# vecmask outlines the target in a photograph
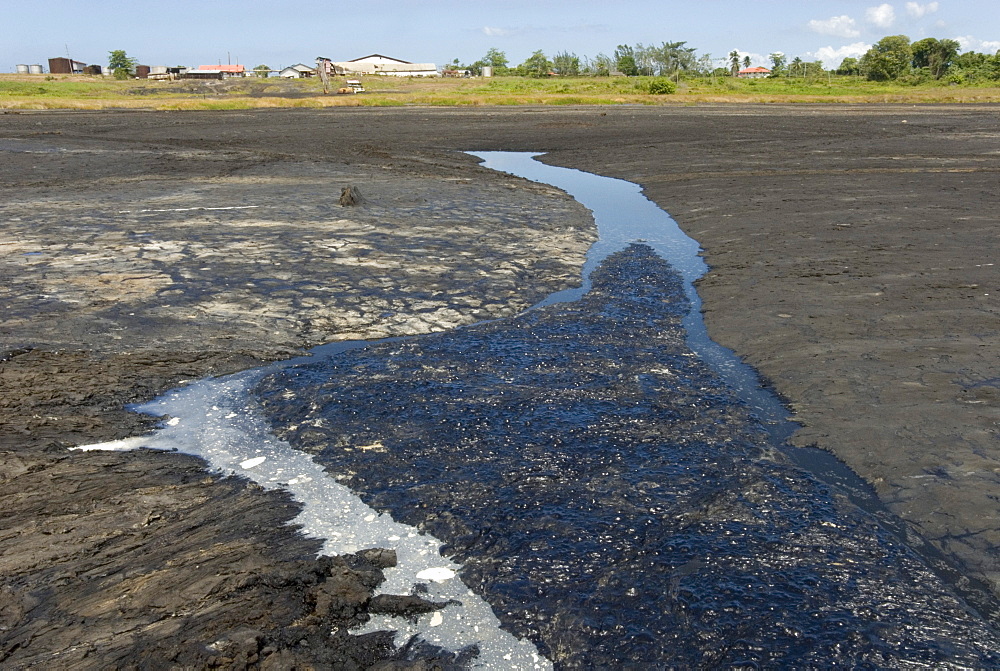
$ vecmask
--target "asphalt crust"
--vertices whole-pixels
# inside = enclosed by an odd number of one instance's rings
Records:
[[[336,340],[426,333],[516,313],[550,293],[579,285],[579,268],[595,233],[590,213],[560,191],[484,171],[476,184],[472,161],[451,159],[395,171],[387,153],[364,146],[353,154],[328,156],[185,148],[189,140],[154,144],[90,137],[69,140],[46,119],[43,131],[0,129],[5,189],[0,338],[0,494],[5,516],[0,543],[3,603],[0,613],[0,663],[8,667],[63,665],[81,668],[190,666],[367,668],[415,657],[445,667],[457,661],[425,644],[395,651],[390,635],[350,636],[346,631],[375,612],[410,616],[425,607],[407,595],[371,597],[382,576],[361,557],[315,559],[321,545],[286,524],[299,510],[285,498],[237,479],[218,479],[193,458],[159,454],[68,454],[65,448],[142,434],[156,422],[125,409],[193,379],[221,375],[301,353],[304,348]],[[366,195],[362,205],[342,208],[337,201],[345,184]],[[115,115],[92,120],[121,122]]]
[[[341,219],[333,206],[342,186],[355,185],[383,211],[368,223],[409,208],[408,216],[432,218],[459,202],[462,222],[477,222],[473,201],[530,213],[513,229],[529,231],[531,218],[566,209],[549,227],[566,240],[555,268],[542,263],[554,250],[522,268],[531,245],[551,235],[524,235],[525,245],[496,256],[488,274],[507,260],[509,272],[489,276],[517,281],[481,306],[470,304],[423,321],[426,332],[513,311],[564,285],[587,243],[588,218],[554,193],[483,172],[455,150],[551,151],[547,161],[635,181],[703,245],[712,272],[699,284],[710,334],[754,365],[794,407],[804,426],[795,441],[830,449],[875,486],[890,508],[974,575],[998,586],[1000,467],[997,462],[997,277],[993,259],[1000,124],[994,106],[717,106],[681,108],[301,110],[221,113],[133,112],[5,114],[0,120],[4,209],[0,424],[5,510],[36,488],[16,460],[38,473],[88,468],[61,452],[68,445],[140,432],[146,425],[121,409],[187,379],[236,370],[323,340],[383,333],[389,313],[418,316],[419,302],[456,289],[457,277],[405,302],[391,272],[373,284],[361,263],[318,296],[291,281],[316,282],[315,265],[295,264],[290,278],[265,268],[249,276],[285,284],[232,297],[226,305],[205,306],[188,287],[213,286],[230,278],[210,270],[166,275],[177,260],[164,248],[155,273],[108,264],[104,284],[89,267],[48,269],[60,278],[54,288],[74,287],[76,303],[50,298],[52,286],[27,286],[22,265],[44,260],[25,244],[45,226],[60,243],[91,239],[93,250],[105,250],[108,215],[158,200],[156,209],[259,204],[249,194],[281,195],[280,174],[310,181],[309,193],[324,195],[303,205],[302,219]],[[56,513],[35,510],[4,522],[2,557],[5,589],[21,598],[3,610],[0,657],[12,665],[53,645],[43,636],[13,645],[17,635],[54,612],[65,621],[86,617],[71,590],[55,589],[37,565],[5,561],[44,532],[32,528]],[[162,477],[156,509],[171,509],[176,474],[165,473],[153,455],[105,455],[112,464],[138,464],[139,475],[107,474],[108,479]],[[80,297],[95,282],[178,308],[176,314],[147,302],[136,320],[120,307],[123,291],[101,305]],[[248,241],[263,228],[255,209],[198,213],[191,235],[254,218]],[[363,278],[370,284],[349,324],[330,320],[317,305],[357,290]],[[400,251],[401,266],[422,255],[422,245],[366,238],[364,212],[353,216],[359,246]],[[104,495],[101,489],[47,491],[53,503],[78,511]],[[274,533],[245,561],[267,565],[290,531],[274,524]],[[301,238],[278,238],[248,256],[257,262],[279,249],[291,257],[302,250]],[[110,249],[122,250],[144,220],[130,212]],[[103,522],[66,524],[67,534],[88,534]],[[85,658],[98,667],[107,646],[95,644]],[[207,500],[225,501],[226,485],[215,481]],[[80,642],[103,640],[98,627],[80,630]],[[63,560],[68,574],[94,550]],[[190,246],[176,252],[198,261],[206,250]],[[437,234],[445,247],[455,241],[446,222]],[[260,299],[254,310],[239,310],[240,300]],[[169,567],[183,583],[188,565]],[[211,643],[208,630],[185,638]],[[199,604],[209,610],[217,596],[207,593]],[[284,209],[294,209],[295,195],[284,195]],[[263,630],[281,629],[277,615]]]
[[[254,391],[277,436],[309,453],[373,507],[444,540],[443,553],[462,564],[461,579],[486,600],[508,630],[531,641],[559,668],[674,667],[895,667],[918,664],[990,667],[999,663],[1000,637],[977,613],[971,613],[919,556],[857,507],[784,460],[747,406],[687,346],[682,320],[689,307],[680,275],[644,244],[611,254],[591,276],[592,287],[584,297],[468,328],[371,345],[320,362],[287,368],[263,379]]]

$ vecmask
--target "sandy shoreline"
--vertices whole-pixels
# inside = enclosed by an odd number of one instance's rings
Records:
[[[234,482],[205,480],[192,459],[172,469],[167,455],[95,455],[68,460],[63,447],[132,435],[146,424],[120,409],[188,379],[238,370],[325,340],[430,331],[514,311],[573,280],[591,235],[587,213],[559,193],[483,172],[456,150],[547,150],[549,162],[637,182],[702,245],[712,271],[699,285],[710,333],[758,368],[791,403],[804,426],[796,441],[833,451],[873,484],[893,511],[978,577],[1000,584],[1000,465],[997,458],[997,274],[992,264],[1000,126],[992,107],[749,107],[720,105],[685,108],[280,111],[245,113],[19,114],[0,118],[5,188],[0,393],[0,497],[15,514],[0,541],[8,604],[0,613],[0,660],[41,663],[59,642],[42,642],[49,622],[91,644],[76,648],[79,662],[193,654],[180,640],[208,640],[234,623],[204,619],[219,603],[240,604],[239,589],[209,581],[185,596],[190,612],[168,604],[154,616],[125,602],[142,592],[126,576],[163,570],[155,558],[124,567],[134,556],[111,552],[100,593],[81,587],[94,558],[116,543],[134,553],[177,533],[175,528],[138,518],[166,508],[180,520],[197,501],[238,499],[242,516],[276,497]],[[226,569],[244,577],[290,563],[310,575],[312,545],[274,521],[294,516],[286,503],[266,515],[249,556]],[[241,543],[226,520],[205,519],[191,546],[191,563],[176,562],[151,593],[163,598],[203,551],[224,562],[228,551],[210,541],[216,533]],[[284,633],[304,616],[317,617],[307,578],[286,609],[260,615],[252,630]],[[334,202],[344,184],[357,185],[372,203],[346,215]],[[109,518],[96,513],[126,507],[137,516],[106,539]],[[44,550],[55,532],[72,544],[55,559]],[[179,212],[183,208],[232,206],[255,209]],[[121,482],[113,494],[88,483],[105,480]],[[184,626],[157,629],[169,619]]]

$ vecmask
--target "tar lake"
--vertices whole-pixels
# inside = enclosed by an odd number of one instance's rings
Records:
[[[414,638],[454,652],[457,666],[498,669],[573,668],[795,668],[1000,667],[1000,635],[988,622],[997,605],[883,508],[868,486],[831,455],[785,444],[795,427],[786,408],[734,354],[708,339],[694,282],[707,271],[698,248],[635,184],[541,163],[532,152],[472,152],[485,166],[563,189],[593,212],[600,234],[587,256],[581,289],[556,293],[520,315],[429,335],[319,346],[307,356],[189,385],[134,409],[170,419],[155,434],[80,449],[169,449],[202,456],[214,469],[288,491],[305,506],[294,522],[324,541],[324,554],[342,554],[373,547],[396,549],[398,561],[378,593],[413,594],[449,605],[414,621],[377,615],[359,632],[395,629],[399,646]]]

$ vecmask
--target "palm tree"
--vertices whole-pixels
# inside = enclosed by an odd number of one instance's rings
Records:
[[[800,57],[796,57],[790,64],[790,73],[794,74],[797,68],[801,70],[804,77],[804,71],[805,65]]]
[[[730,68],[732,76],[736,77],[740,68],[740,58],[739,53],[736,49],[729,53]]]
[[[751,65],[751,60],[750,56],[745,56],[743,60],[743,64],[744,68],[749,68]]]

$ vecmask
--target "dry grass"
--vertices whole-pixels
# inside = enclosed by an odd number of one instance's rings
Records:
[[[917,86],[880,84],[834,77],[811,81],[779,80],[738,81],[727,78],[683,81],[676,95],[651,95],[642,91],[642,78],[568,78],[534,79],[507,77],[488,79],[413,79],[370,77],[365,79],[366,93],[357,95],[323,95],[318,80],[236,79],[221,81],[119,81],[98,77],[0,74],[0,110],[91,109],[204,110],[297,107],[370,106],[602,105],[639,104],[646,105],[712,103],[1000,103],[1000,87],[947,86],[935,84]]]

